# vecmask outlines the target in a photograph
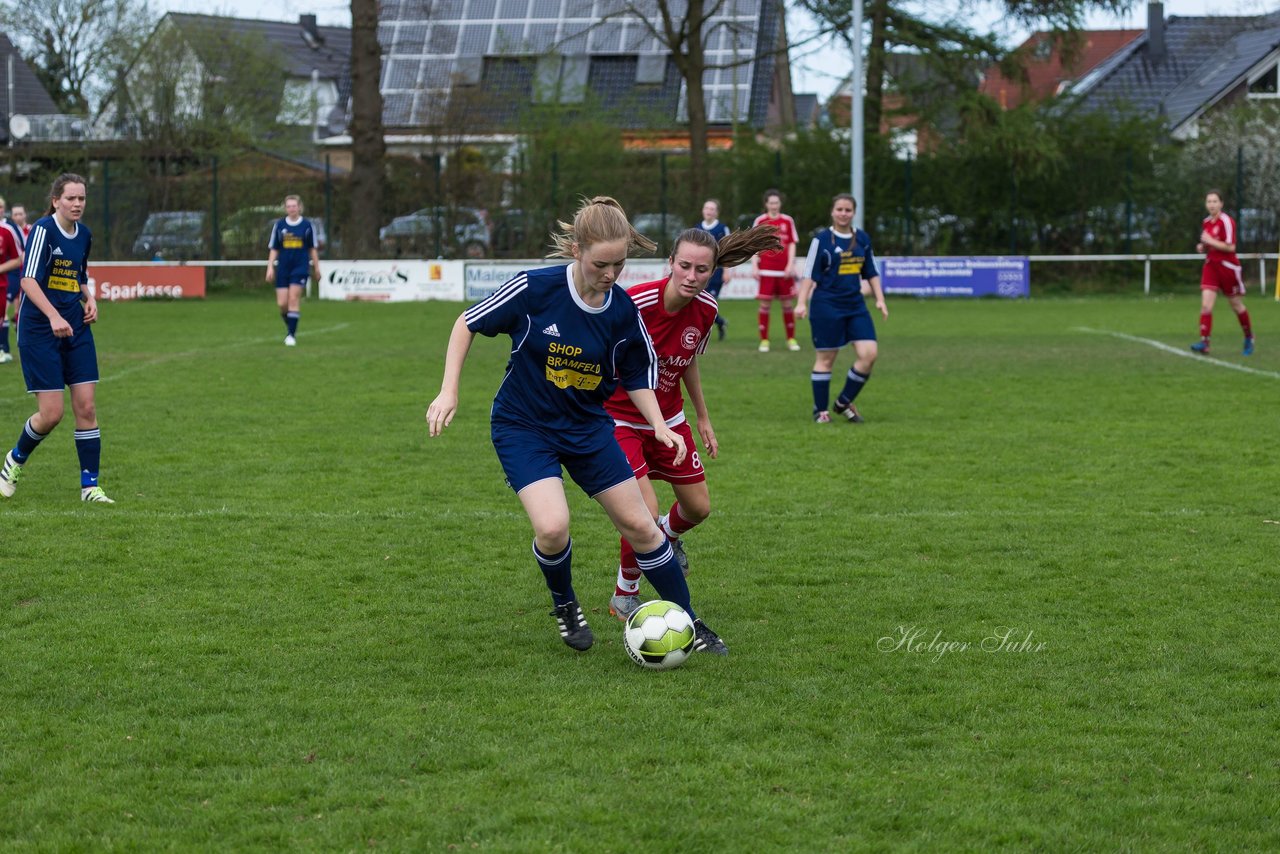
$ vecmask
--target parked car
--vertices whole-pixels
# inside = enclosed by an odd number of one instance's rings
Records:
[[[685,230],[687,226],[683,218],[673,213],[641,213],[633,216],[632,225],[639,232],[658,244],[658,255],[664,255],[669,252],[679,234]]]
[[[206,213],[201,211],[162,211],[149,214],[133,246],[133,255],[150,260],[186,260],[209,257]]]
[[[398,256],[429,256],[437,254],[436,225],[441,225],[442,238],[439,242],[439,253],[445,257],[484,258],[490,254],[491,244],[489,231],[483,212],[467,207],[448,208],[438,207],[422,209],[409,214],[397,217],[378,231],[383,250]]]
[[[232,258],[253,258],[266,256],[271,227],[284,215],[279,206],[267,205],[243,208],[227,217],[220,225],[221,249],[224,256]],[[324,221],[322,217],[307,217],[313,225],[317,249],[322,253],[327,249],[327,239]]]

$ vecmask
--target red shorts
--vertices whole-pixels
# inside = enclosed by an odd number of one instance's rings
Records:
[[[795,280],[791,275],[775,276],[766,276],[760,275],[757,299],[768,299],[776,297],[793,297],[795,292]]]
[[[1245,288],[1242,279],[1240,266],[1218,261],[1209,261],[1204,264],[1202,272],[1201,288],[1220,291],[1225,297],[1245,296]]]
[[[652,430],[615,425],[615,437],[631,465],[636,478],[648,477],[670,483],[693,483],[705,481],[705,475],[689,423],[686,421],[670,429],[683,437],[687,451],[685,458],[678,467],[674,463],[676,449],[667,447],[657,439]]]

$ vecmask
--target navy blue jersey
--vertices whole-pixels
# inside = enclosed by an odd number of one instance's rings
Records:
[[[723,240],[730,232],[728,226],[716,219],[709,227],[706,223],[700,221],[696,227],[709,233],[714,237],[717,243]],[[707,288],[713,295],[718,295],[723,282],[723,268],[717,267],[709,280]]]
[[[812,302],[827,301],[834,305],[850,308],[854,308],[863,303],[860,281],[878,276],[869,235],[858,228],[854,234],[842,234],[826,227],[816,234],[811,244],[805,265],[804,276],[816,282],[811,297]]]
[[[91,247],[91,235],[84,223],[76,223],[72,232],[68,234],[62,231],[52,214],[35,221],[27,239],[26,258],[22,277],[35,279],[52,305],[61,313],[81,301],[81,289],[87,282],[87,263]]]
[[[517,274],[489,297],[466,310],[463,317],[470,331],[487,336],[510,334],[513,346],[503,382],[496,394],[491,417],[562,434],[592,435],[602,428],[611,432],[613,421],[602,406],[620,382],[628,390],[657,387],[657,357],[637,309],[622,287],[615,285],[599,308],[588,306],[577,293],[572,280],[572,265],[534,269]]]
[[[278,251],[278,268],[288,271],[305,270],[310,264],[310,249],[315,246],[314,230],[310,220],[301,217],[296,223],[290,223],[287,218],[280,218],[272,228],[268,249]]]

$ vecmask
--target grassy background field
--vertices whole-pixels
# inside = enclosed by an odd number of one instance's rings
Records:
[[[1121,333],[1182,348],[1194,338],[1198,298],[891,303],[876,374],[859,402],[866,425],[810,423],[809,352],[755,354],[753,303],[729,303],[730,336],[706,355],[702,372],[723,454],[708,464],[714,516],[687,539],[695,604],[733,651],[660,674],[630,664],[607,606],[617,542],[601,510],[573,489],[576,585],[598,639],[590,653],[574,654],[556,636],[525,520],[488,444],[487,411],[506,357],[504,342],[479,339],[465,371],[460,413],[443,438],[428,441],[422,415],[439,386],[444,341],[460,305],[306,304],[298,348],[281,347],[282,327],[266,295],[192,303],[106,305],[98,329],[104,485],[116,506],[80,505],[70,417],[33,456],[15,498],[0,504],[0,847],[15,850],[207,849],[677,851],[952,849],[1274,850],[1280,846],[1276,636],[1280,636],[1280,470],[1276,450],[1280,306],[1251,298],[1260,352],[1241,359],[1238,326],[1220,305],[1214,357],[1260,371],[1249,374],[1083,328]],[[32,407],[16,365],[0,367],[0,446],[10,447]]]

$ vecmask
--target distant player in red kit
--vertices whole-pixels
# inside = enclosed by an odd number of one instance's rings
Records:
[[[765,212],[756,218],[752,226],[772,226],[777,228],[781,246],[777,251],[762,252],[756,261],[756,272],[759,282],[757,298],[759,302],[758,324],[760,337],[759,352],[769,352],[769,327],[772,301],[776,297],[781,300],[788,349],[794,351],[801,349],[795,337],[795,321],[794,314],[795,282],[793,270],[798,240],[798,230],[792,217],[781,212],[782,196],[779,190],[769,188],[764,195]]]
[[[1249,314],[1243,302],[1245,290],[1241,275],[1242,267],[1236,252],[1236,223],[1224,210],[1221,193],[1217,190],[1211,190],[1206,194],[1205,205],[1208,216],[1203,220],[1202,232],[1196,250],[1206,255],[1202,272],[1201,287],[1202,303],[1200,315],[1200,340],[1190,346],[1190,350],[1207,355],[1209,351],[1213,309],[1219,292],[1227,297],[1243,331],[1243,355],[1248,356],[1254,353],[1254,338]]]
[[[669,259],[671,271],[669,278],[632,287],[627,291],[635,304],[658,359],[657,401],[667,428],[682,436],[688,453],[678,465],[675,453],[656,438],[654,431],[624,391],[614,393],[604,406],[615,423],[615,436],[633,470],[650,511],[671,544],[684,571],[689,568],[679,536],[708,518],[711,507],[703,469],[683,407],[682,381],[694,408],[703,449],[712,459],[718,455],[718,444],[705,404],[697,358],[706,348],[717,313],[717,302],[706,290],[716,268],[738,266],[762,250],[780,246],[775,229],[764,225],[728,235],[718,242],[711,232],[694,227],[679,234]],[[610,604],[610,613],[624,621],[642,604],[639,595],[640,570],[634,550],[623,537],[616,590]],[[659,515],[658,501],[651,478],[670,482],[676,499],[666,515]]]

